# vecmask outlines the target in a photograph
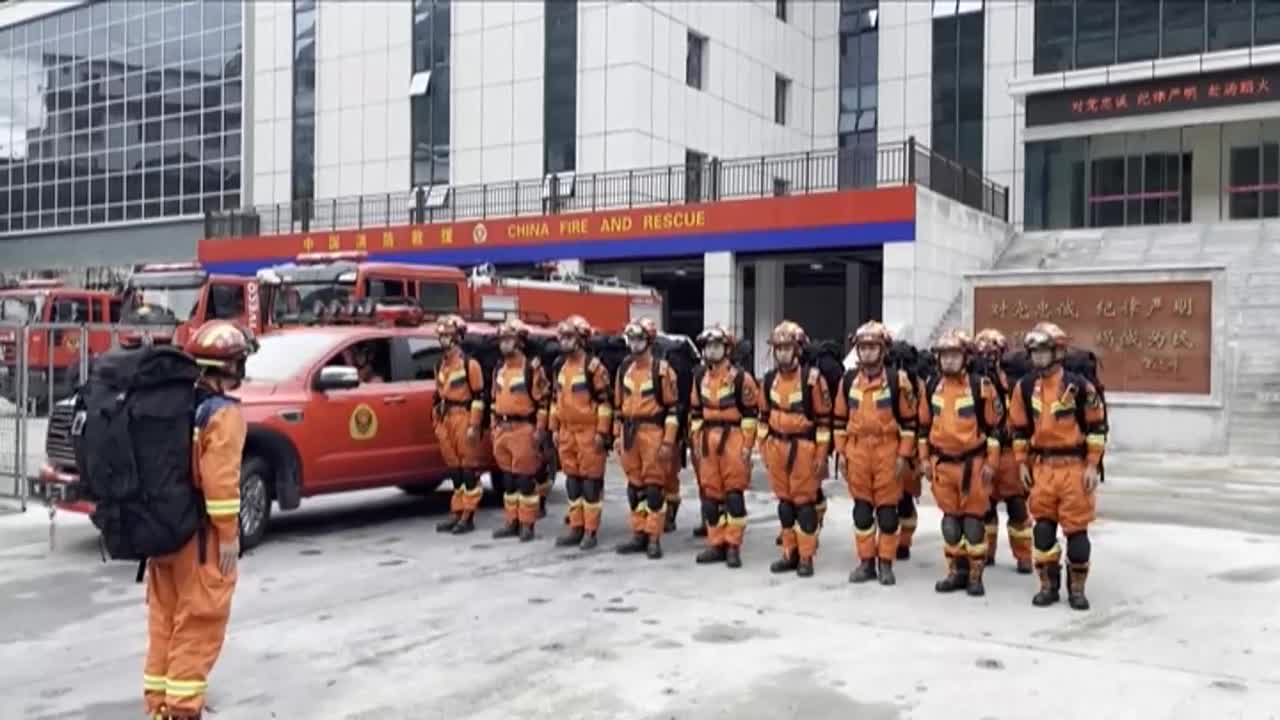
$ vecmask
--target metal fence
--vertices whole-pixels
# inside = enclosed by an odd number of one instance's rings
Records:
[[[0,326],[0,337],[5,340],[0,346],[0,423],[0,500],[16,500],[23,511],[26,506],[27,453],[26,448],[27,439],[26,404],[16,400],[27,395],[25,381],[27,376],[25,335],[17,326]]]
[[[710,158],[699,162],[610,172],[566,174],[522,181],[452,187],[420,188],[412,192],[300,201],[206,215],[205,238],[270,235],[326,229],[353,229],[394,225],[543,215],[826,192],[917,183],[996,217],[1007,220],[1008,190],[974,171],[936,153],[912,139],[896,144],[733,159]]]

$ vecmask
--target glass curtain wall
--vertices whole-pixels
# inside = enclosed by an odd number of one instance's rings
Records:
[[[578,0],[545,0],[544,94],[544,175],[576,170],[577,30]]]
[[[984,19],[983,0],[933,0],[932,113],[931,146],[934,151],[980,173],[983,158]]]
[[[313,200],[314,194],[316,54],[316,21],[317,15],[316,0],[294,0],[293,137],[292,191],[294,200]]]
[[[414,0],[413,39],[413,74],[410,90],[411,102],[412,182],[416,187],[448,183],[450,174],[450,43],[451,21],[450,0]]]
[[[877,134],[878,80],[878,0],[841,0],[840,39],[838,143],[841,150],[839,161],[839,181],[841,187],[874,187],[877,181],[876,150]]]

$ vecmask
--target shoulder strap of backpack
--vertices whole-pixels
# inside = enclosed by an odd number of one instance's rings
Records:
[[[973,372],[968,372],[971,396],[972,395],[975,411],[975,416],[979,429],[985,436],[990,437],[992,434],[992,430],[985,413],[985,400],[982,395],[982,381],[985,376],[981,374]]]
[[[1029,423],[1021,428],[1014,428],[1025,436],[1023,439],[1030,440],[1031,431],[1034,426],[1035,420],[1033,416],[1033,397],[1034,389],[1037,378],[1034,374],[1029,373],[1021,378],[1018,383],[1018,390],[1022,400],[1025,417]]]
[[[551,386],[551,396],[553,400],[559,396],[560,390],[560,384],[559,380],[565,361],[564,355],[557,357],[553,363],[551,370],[550,384]],[[590,373],[590,363],[585,364],[585,372]]]
[[[1085,396],[1086,388],[1092,385],[1084,376],[1075,373],[1063,371],[1063,387],[1064,391],[1074,386],[1076,390],[1074,409],[1074,413],[1077,424],[1081,432],[1086,434],[1090,431],[1085,415]]]
[[[801,364],[800,371],[803,410],[806,417],[810,422],[818,422],[813,402],[813,390],[817,383],[812,376],[816,371],[821,376],[816,367],[811,365]]]
[[[658,405],[664,408],[667,406],[667,399],[664,392],[662,378],[662,366],[667,363],[663,360],[659,360],[656,356],[652,358],[651,367],[651,379],[654,389],[654,398]]]
[[[766,397],[765,408],[765,419],[767,420],[769,411],[776,407],[773,398],[772,389],[776,376],[776,369],[772,368],[766,371],[763,381],[762,391]]]
[[[734,394],[736,407],[742,417],[754,417],[759,410],[755,407],[749,407],[744,404],[743,395],[743,389],[745,381],[746,372],[743,368],[735,366],[731,364],[731,371],[734,372]]]
[[[217,412],[227,406],[236,404],[236,401],[223,395],[215,394],[207,397],[200,402],[197,406],[194,417],[194,422],[197,429],[203,430],[208,424]]]

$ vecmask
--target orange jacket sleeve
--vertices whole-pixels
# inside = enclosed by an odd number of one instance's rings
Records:
[[[849,390],[847,386],[850,377],[847,372],[839,382],[833,409],[833,437],[834,449],[837,454],[844,454],[847,442],[848,422],[849,411],[847,398]]]
[[[697,383],[692,383],[688,400],[689,416],[689,426],[690,442],[692,442],[692,437],[700,431],[703,425],[701,389]]]
[[[550,385],[545,371],[540,362],[534,360],[532,370],[532,379],[531,398],[536,409],[536,430],[546,430],[548,426],[549,403],[550,397]]]
[[[893,381],[898,383],[899,389],[898,395],[899,415],[906,419],[914,420],[918,412],[915,387],[905,372],[898,370]],[[899,457],[910,458],[916,452],[915,425],[913,421],[910,427],[899,427],[899,434],[900,438],[898,452]]]
[[[198,452],[197,456],[198,482],[205,499],[206,511],[217,532],[220,542],[227,542],[238,537],[239,528],[238,519],[240,508],[240,478],[242,455],[248,430],[238,405],[230,404],[215,412],[198,435]]]
[[[743,435],[745,449],[750,450],[754,447],[758,430],[757,410],[760,391],[752,375],[743,370],[738,370],[742,375],[742,404],[746,413],[741,420],[740,425]]]
[[[1024,377],[1012,389],[1009,407],[1009,427],[1013,437],[1013,450],[1015,458],[1018,463],[1023,464],[1027,462],[1030,436],[1032,429],[1028,414],[1028,410],[1023,403],[1022,383],[1035,381],[1028,377]]]
[[[616,378],[613,389],[614,409],[613,436],[619,439],[623,433],[622,419],[624,378],[623,373],[619,372]]]
[[[486,405],[484,394],[484,385],[483,372],[479,362],[472,358],[467,359],[467,379],[471,394],[470,417],[470,426],[477,429],[481,426]]]
[[[930,460],[929,439],[933,420],[931,400],[922,390],[918,401],[917,414],[918,421],[917,434],[918,457],[922,463],[926,463]]]
[[[1095,387],[1090,383],[1086,383],[1084,394],[1085,410],[1084,414],[1087,427],[1083,429],[1086,435],[1086,462],[1091,466],[1095,467],[1100,464],[1105,451],[1107,436],[1106,414],[1102,400]]]
[[[683,404],[678,397],[678,387],[674,371],[668,363],[662,361],[660,368],[660,380],[663,385],[663,399],[667,400],[667,413],[664,424],[664,444],[672,444],[676,441],[679,430],[680,420],[675,411],[678,405]]]
[[[999,394],[994,385],[984,377],[981,381],[980,390],[982,397],[984,416],[992,430],[1001,427],[1003,417],[1003,404],[999,398]],[[1000,438],[994,433],[986,437],[987,451],[987,463],[994,468],[1000,460],[1001,450]]]
[[[810,368],[812,382],[810,382],[808,391],[812,394],[811,400],[817,426],[815,431],[816,453],[819,457],[825,457],[832,443],[831,423],[832,419],[832,403],[830,399],[830,392],[825,377],[816,369]]]
[[[769,415],[770,411],[768,395],[762,382],[759,395],[757,427],[757,440],[762,443],[768,435],[769,431]],[[766,373],[766,382],[768,376]]]
[[[597,408],[597,423],[596,428],[598,435],[609,435],[613,421],[613,414],[612,393],[609,383],[607,371],[603,363],[598,360],[592,360],[591,364],[592,368],[589,379],[593,392],[593,396],[600,399]]]

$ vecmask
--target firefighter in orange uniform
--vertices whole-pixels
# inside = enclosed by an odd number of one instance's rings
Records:
[[[903,477],[903,492],[898,504],[899,530],[899,541],[896,556],[898,560],[906,560],[911,558],[910,551],[918,524],[918,502],[923,490],[922,474],[923,470],[917,459],[913,456],[906,473]],[[925,396],[925,380],[917,377],[915,383],[916,397]],[[921,418],[917,415],[914,419],[918,430]]]
[[[607,370],[602,362],[587,352],[587,343],[594,330],[582,316],[573,315],[560,323],[557,330],[562,357],[553,369],[550,423],[561,468],[565,474],[569,507],[566,519],[567,531],[555,541],[558,546],[578,545],[583,551],[596,547],[601,515],[605,466],[613,420],[611,389]]]
[[[662,558],[661,538],[665,529],[667,514],[665,490],[675,459],[674,449],[679,426],[676,376],[669,364],[654,357],[653,347],[657,337],[657,328],[651,319],[643,318],[627,325],[624,334],[630,355],[619,368],[615,394],[615,407],[619,410],[615,422],[615,442],[628,483],[627,493],[631,514],[632,539],[615,548],[620,555],[646,552],[650,559]]]
[[[987,550],[986,562],[988,566],[995,564],[999,533],[998,504],[1004,501],[1007,513],[1007,531],[1010,548],[1016,562],[1016,572],[1029,575],[1032,571],[1032,526],[1027,505],[1027,491],[1020,480],[1017,461],[1012,450],[1012,441],[1007,414],[996,431],[1001,443],[1001,453],[992,488],[990,508],[984,518]],[[1000,362],[1008,348],[1004,335],[996,329],[984,329],[975,336],[976,352],[983,358],[1007,408],[1009,404],[1010,382]]]
[[[990,490],[1000,458],[1000,441],[991,431],[1002,424],[1003,404],[998,391],[988,378],[968,372],[970,341],[962,332],[953,329],[942,336],[932,348],[939,362],[940,376],[928,384],[919,404],[919,457],[925,475],[931,482],[931,491],[943,517],[941,526],[948,575],[935,584],[935,591],[943,593],[964,589],[972,596],[985,595],[982,577],[987,555],[983,517],[989,508]]]
[[[1061,364],[1069,341],[1060,328],[1050,323],[1042,323],[1025,335],[1024,343],[1034,371],[1019,381],[1013,390],[1010,405],[1010,426],[1014,434],[1014,451],[1022,481],[1030,490],[1029,511],[1035,519],[1033,530],[1033,559],[1041,587],[1032,600],[1035,606],[1047,606],[1059,601],[1061,548],[1057,535],[1059,524],[1067,539],[1068,601],[1073,610],[1087,610],[1090,606],[1084,592],[1092,550],[1087,530],[1096,515],[1096,495],[1107,432],[1105,409],[1096,388],[1087,379],[1065,371]]]
[[[437,525],[437,531],[463,534],[474,530],[474,517],[484,493],[479,481],[487,460],[482,443],[481,428],[485,409],[483,372],[478,361],[464,353],[461,346],[468,325],[458,315],[447,315],[437,322],[437,331],[444,353],[435,374],[437,385],[435,412],[435,432],[453,483],[453,493],[450,504],[450,518]]]
[[[208,525],[176,553],[148,560],[147,592],[149,639],[144,670],[144,701],[148,715],[169,720],[201,718],[205,702],[208,677],[220,653],[230,615],[232,597],[238,576],[240,481],[241,462],[247,428],[237,402],[226,395],[237,388],[245,375],[245,361],[258,347],[251,333],[230,321],[209,321],[195,332],[184,348],[203,369],[197,393],[194,448],[195,481],[205,499]]]
[[[518,536],[523,543],[534,539],[534,526],[539,516],[540,502],[536,479],[542,460],[541,450],[547,425],[549,390],[547,378],[537,358],[525,357],[524,348],[529,332],[523,322],[511,318],[500,325],[497,335],[503,361],[495,370],[493,385],[492,418],[494,455],[504,480],[504,525],[492,534],[498,539]]]
[[[751,455],[757,434],[758,392],[754,379],[744,369],[734,366],[729,359],[734,339],[726,330],[717,326],[706,330],[697,338],[705,364],[695,372],[690,395],[690,442],[699,480],[702,515],[707,531],[707,548],[695,558],[697,563],[704,564],[723,562],[734,569],[741,566],[740,550],[746,525],[747,513],[744,494],[750,485]]]
[[[778,504],[778,515],[782,530],[782,557],[771,565],[770,572],[781,573],[795,571],[798,576],[809,577],[814,574],[814,559],[818,544],[819,518],[816,506],[821,473],[831,441],[830,417],[831,409],[826,381],[816,367],[806,367],[801,364],[803,329],[793,321],[784,321],[775,327],[769,339],[775,365],[764,377],[760,403],[761,421],[758,427],[758,437],[763,444],[762,454]]]
[[[858,357],[858,368],[845,374],[835,401],[836,448],[844,459],[845,474],[854,503],[853,515],[857,554],[861,563],[850,575],[849,582],[862,583],[878,577],[881,585],[894,585],[896,580],[891,567],[897,554],[899,523],[897,509],[903,490],[903,478],[910,469],[910,457],[915,450],[915,428],[912,424],[917,412],[915,390],[907,374],[899,369],[891,378],[885,366],[889,335],[881,323],[872,321],[860,326],[850,339]]]

